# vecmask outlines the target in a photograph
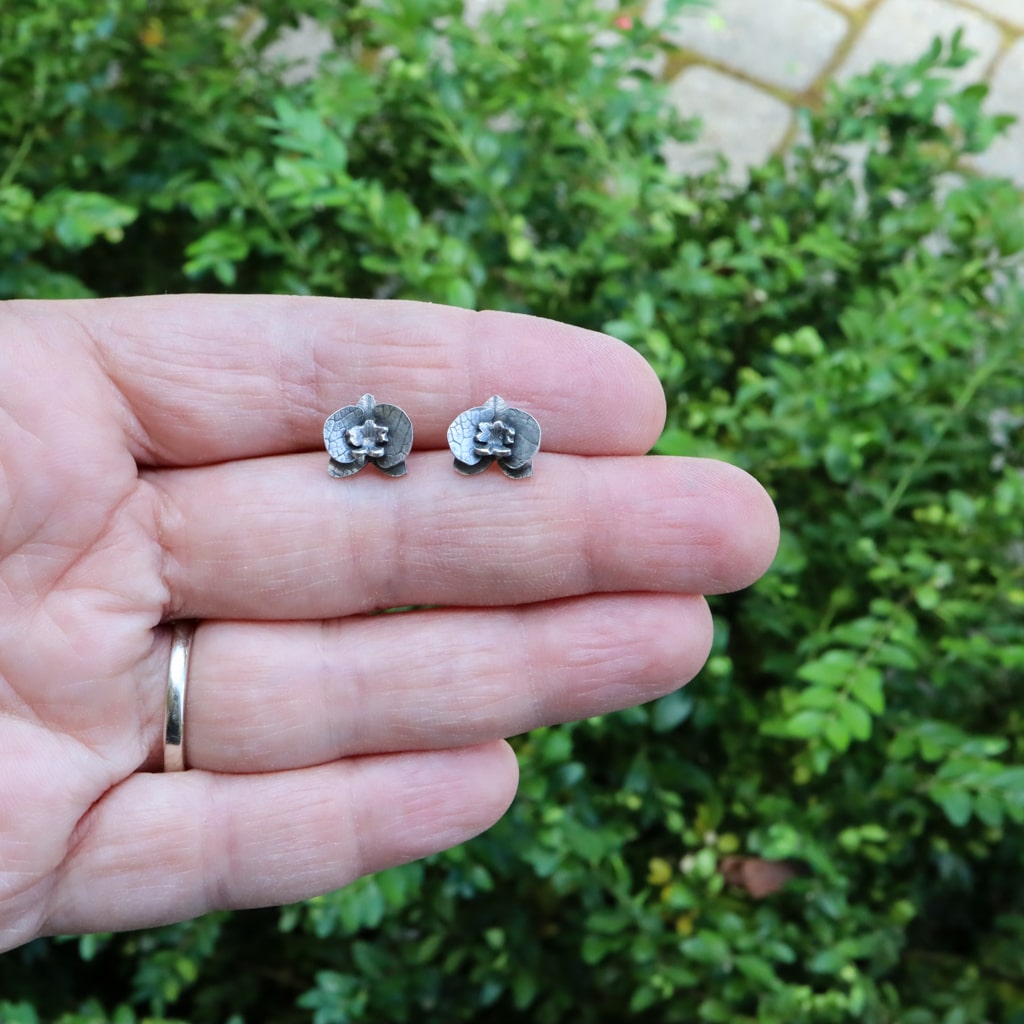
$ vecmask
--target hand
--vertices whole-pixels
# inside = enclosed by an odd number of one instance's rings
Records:
[[[727,465],[702,460],[640,458],[659,435],[665,410],[658,381],[637,353],[605,336],[530,317],[404,303],[270,297],[186,297],[4,304],[0,315],[0,950],[44,934],[133,928],[184,919],[214,908],[282,904],[334,889],[361,875],[454,845],[490,826],[510,804],[517,781],[516,760],[502,739],[543,724],[600,714],[657,697],[692,678],[708,654],[712,624],[701,594],[743,588],[768,567],[778,540],[770,499],[751,477]],[[511,482],[494,469],[471,479],[455,474],[444,434],[452,418],[497,393],[536,416],[544,433],[532,480]],[[331,479],[320,435],[325,416],[368,391],[412,416],[416,441],[405,479],[389,479],[370,466],[350,480]],[[160,773],[171,620],[198,618],[188,686],[184,773]],[[435,609],[384,616],[367,613],[411,604]]]

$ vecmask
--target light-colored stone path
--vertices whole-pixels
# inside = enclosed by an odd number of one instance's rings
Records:
[[[991,78],[991,90],[988,101],[990,108],[997,111],[1020,109],[1024,101],[1024,37],[1020,37],[1002,57]],[[974,160],[974,167],[986,174],[1009,177],[1024,185],[1024,111],[1020,119],[1009,131],[1007,135],[997,140],[989,150]]]
[[[666,157],[681,171],[706,169],[719,152],[728,159],[734,179],[744,179],[749,169],[792,142],[795,107],[817,101],[828,81],[863,72],[879,61],[906,62],[920,57],[936,34],[948,37],[959,28],[976,55],[957,77],[962,84],[984,81],[991,87],[988,110],[1016,115],[1020,122],[972,165],[980,172],[1010,177],[1024,188],[1024,0],[711,0],[709,6],[684,10],[666,35],[678,54],[666,64],[680,70],[669,82],[671,98],[683,115],[702,119],[703,136],[693,144],[674,146]],[[308,74],[314,59],[331,42],[311,19],[281,41],[281,54],[309,58],[297,74]],[[500,8],[504,0],[464,0],[467,20],[477,24],[486,11]],[[646,17],[657,17],[666,0],[647,0]],[[600,0],[610,13],[629,4]]]
[[[683,69],[670,84],[672,99],[686,116],[700,117],[704,123],[702,138],[692,145],[673,147],[668,159],[680,170],[705,169],[714,146],[731,161],[734,177],[741,177],[769,153],[780,151],[791,141],[791,113],[800,103],[816,102],[828,81],[861,73],[878,62],[902,63],[918,58],[937,34],[948,38],[959,28],[976,56],[956,77],[962,85],[986,81],[991,88],[988,110],[1016,115],[1021,122],[972,165],[980,171],[1009,177],[1024,187],[1024,0],[716,0],[710,7],[683,12],[674,23],[668,39],[678,50]],[[663,10],[664,0],[650,0],[646,10],[651,17]]]
[[[682,73],[669,86],[671,99],[685,118],[702,118],[704,129],[694,145],[672,144],[664,154],[670,166],[680,171],[713,168],[721,153],[730,157],[730,178],[739,183],[746,177],[746,168],[763,163],[783,142],[790,128],[793,114],[791,108],[781,100],[745,82],[710,68],[694,66]]]
[[[995,19],[1004,21],[1008,27],[1024,31],[1024,4],[1019,0],[965,0],[966,4]]]
[[[963,85],[983,79],[1001,48],[1002,34],[997,25],[976,12],[943,0],[887,0],[873,11],[862,31],[858,34],[848,55],[838,70],[838,77],[846,78],[869,71],[879,61],[895,64],[909,63],[920,57],[937,35],[949,39],[958,29],[963,31],[964,43],[977,54],[955,77]]]
[[[695,8],[683,14],[667,36],[671,42],[702,57],[768,84],[795,91],[807,89],[822,74],[836,49],[846,36],[849,28],[846,17],[816,0],[773,0],[769,3],[746,0],[718,0],[712,8]],[[660,14],[664,4],[655,0],[652,13]]]

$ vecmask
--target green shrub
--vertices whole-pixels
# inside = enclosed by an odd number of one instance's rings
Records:
[[[1024,425],[1024,214],[1010,184],[957,174],[965,156],[984,149],[1004,122],[981,113],[982,88],[954,89],[947,74],[966,59],[958,40],[905,69],[880,69],[830,94],[789,157],[770,161],[738,189],[718,173],[682,180],[663,165],[663,141],[686,136],[647,69],[658,48],[657,26],[621,27],[592,0],[555,4],[515,0],[473,32],[461,26],[457,0],[264,3],[265,28],[255,30],[228,0],[6,0],[18,17],[0,20],[0,294],[41,296],[225,289],[400,296],[535,312],[614,332],[641,349],[663,377],[671,413],[661,452],[726,457],[759,475],[780,504],[784,541],[775,569],[753,590],[715,601],[717,640],[708,668],[690,688],[641,709],[520,737],[522,792],[505,821],[473,844],[295,907],[206,919],[152,932],[33,943],[0,959],[0,1019],[25,1022],[159,1019],[341,1022],[422,1020],[866,1022],[920,1024],[1024,1020],[1024,708],[1024,483],[1021,436]],[[291,83],[257,63],[257,48],[299,13],[316,15],[341,43],[314,79]],[[725,880],[726,856],[798,863],[799,878],[765,900]]]

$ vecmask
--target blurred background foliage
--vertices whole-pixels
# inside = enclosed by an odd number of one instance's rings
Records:
[[[257,11],[230,0],[5,0],[0,26],[0,297],[48,297],[223,290],[405,297],[546,315],[617,334],[644,352],[663,380],[671,410],[660,452],[723,457],[756,473],[779,503],[784,535],[775,569],[752,590],[715,600],[716,644],[708,667],[693,685],[652,705],[519,738],[522,791],[504,822],[472,844],[295,907],[219,915],[152,932],[36,942],[0,957],[0,1020],[6,1022],[271,1021],[334,1024],[361,1021],[901,1022],[911,1024],[1024,1021],[1024,555],[1023,208],[1010,184],[960,174],[964,156],[985,149],[1004,123],[982,112],[983,87],[953,87],[948,74],[966,60],[958,39],[938,44],[913,67],[880,69],[835,91],[803,122],[796,146],[736,187],[720,171],[683,179],[665,166],[664,145],[693,131],[673,114],[655,74],[660,28],[596,0],[515,0],[467,28],[459,0],[262,0]],[[301,17],[315,17],[337,44],[311,74],[275,60],[270,43]]]

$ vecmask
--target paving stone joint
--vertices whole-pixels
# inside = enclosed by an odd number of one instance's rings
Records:
[[[976,158],[972,167],[982,173],[1008,177],[1024,188],[1024,0],[716,0],[711,5],[682,12],[666,34],[681,58],[668,84],[672,101],[685,116],[703,121],[702,136],[693,143],[673,146],[666,155],[672,166],[682,172],[705,170],[720,154],[728,160],[734,179],[741,180],[772,153],[783,151],[792,138],[795,108],[820,96],[829,80],[843,80],[880,62],[903,63],[920,57],[937,34],[948,38],[959,28],[976,56],[957,75],[959,83],[982,82],[989,84],[988,110],[1016,116],[1017,123],[985,153]],[[282,53],[312,61],[331,43],[311,18],[281,43]],[[465,0],[466,18],[473,24],[485,10],[500,7],[502,0]],[[666,0],[648,0],[645,16],[660,19]],[[612,9],[616,0],[605,0]]]
[[[961,85],[984,81],[990,87],[987,109],[1015,116],[1019,121],[985,153],[976,158],[972,166],[981,173],[1008,177],[1024,188],[1024,0],[772,0],[719,0],[711,6],[683,12],[673,24],[668,38],[686,58],[684,69],[670,83],[670,97],[684,115],[702,119],[702,136],[692,144],[673,146],[666,157],[681,172],[703,171],[718,152],[728,159],[734,179],[741,180],[771,153],[782,151],[791,139],[795,107],[820,95],[829,80],[842,80],[869,69],[878,62],[903,63],[919,58],[936,35],[948,38],[959,29],[975,57],[955,77]],[[654,19],[664,12],[664,0],[649,0],[648,15]]]

